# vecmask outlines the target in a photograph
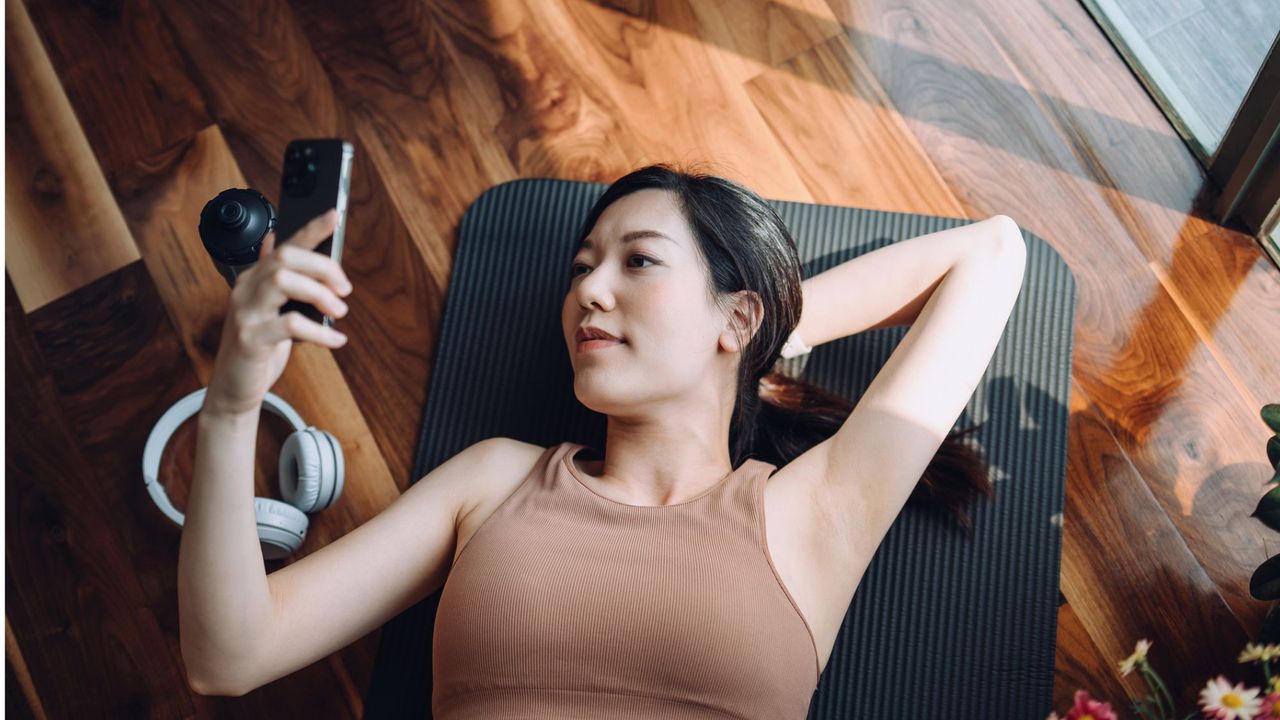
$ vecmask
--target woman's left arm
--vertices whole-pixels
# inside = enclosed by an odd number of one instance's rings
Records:
[[[1016,223],[1006,215],[997,215],[984,220],[900,241],[863,254],[803,281],[803,311],[796,333],[810,347],[868,330],[912,324],[945,275],[959,262],[970,256],[997,251],[1009,241],[1025,242]]]

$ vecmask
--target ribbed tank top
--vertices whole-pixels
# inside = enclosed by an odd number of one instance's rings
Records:
[[[817,650],[810,627],[777,572],[768,551],[763,508],[764,484],[776,465],[750,458],[710,489],[686,502],[664,506],[632,505],[604,497],[584,483],[572,459],[585,445],[566,441],[546,449],[525,479],[478,528],[449,572],[437,609],[432,648],[432,713],[435,720],[524,718],[707,719],[737,718],[804,719],[819,678]]]

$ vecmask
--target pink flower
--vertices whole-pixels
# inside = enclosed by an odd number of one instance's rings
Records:
[[[1067,713],[1064,720],[1117,720],[1117,716],[1112,710],[1109,703],[1091,699],[1087,691],[1083,690],[1077,690],[1074,696],[1074,705]]]
[[[1280,720],[1280,692],[1271,692],[1264,697],[1261,709],[1261,713],[1255,717],[1255,720]]]

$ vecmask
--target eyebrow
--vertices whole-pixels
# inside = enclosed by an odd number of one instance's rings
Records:
[[[621,238],[621,242],[625,244],[638,240],[648,238],[655,238],[668,240],[670,242],[677,244],[675,240],[655,230],[647,229],[628,231]],[[594,247],[589,238],[585,238],[575,252]]]

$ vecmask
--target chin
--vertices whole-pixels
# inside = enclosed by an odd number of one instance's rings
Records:
[[[601,380],[591,381],[582,379],[581,375],[576,375],[574,382],[574,395],[580,403],[592,411],[604,414],[614,413],[629,404],[629,398],[625,395],[618,392],[616,383],[610,383]]]

